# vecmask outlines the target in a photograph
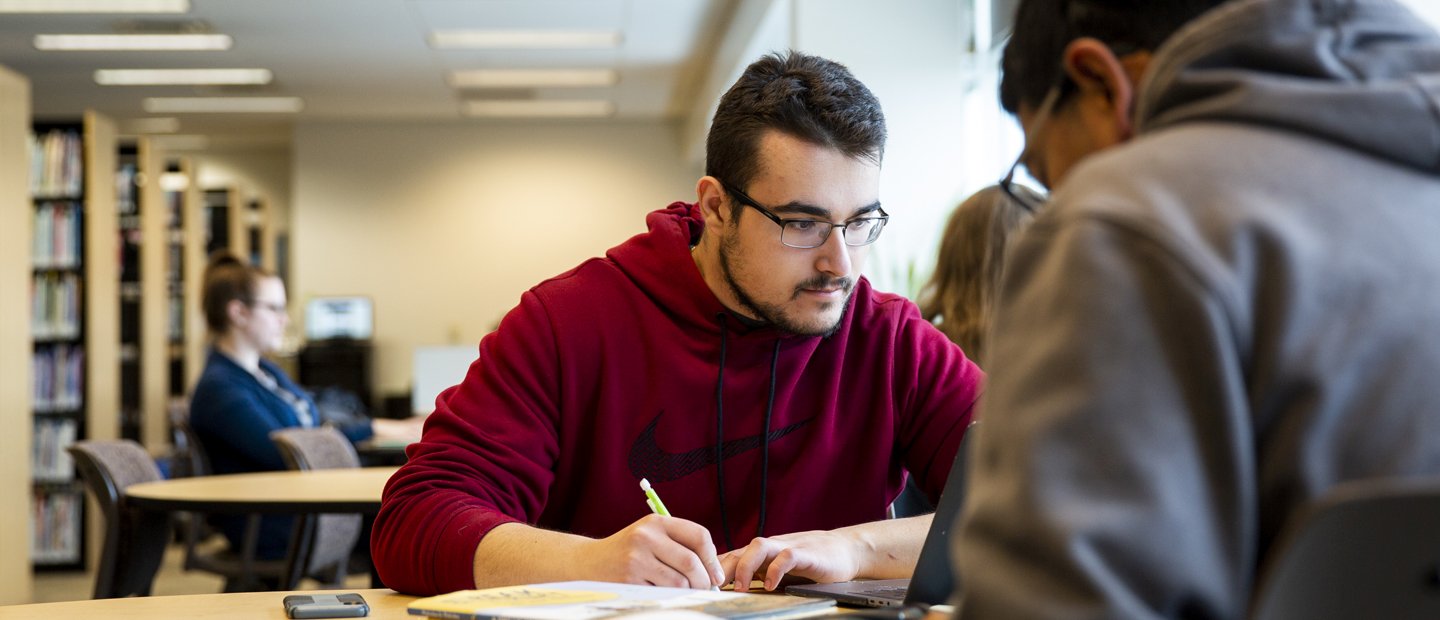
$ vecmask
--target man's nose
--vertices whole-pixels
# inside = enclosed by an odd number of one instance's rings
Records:
[[[845,277],[849,275],[852,268],[852,263],[849,250],[844,238],[845,228],[834,228],[824,243],[815,249],[818,254],[816,264],[817,269],[823,273],[837,277]]]

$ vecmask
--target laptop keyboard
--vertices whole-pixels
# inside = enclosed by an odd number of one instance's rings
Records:
[[[903,598],[907,591],[908,587],[898,586],[886,586],[882,587],[858,591],[857,594],[865,596],[874,596],[894,598]]]

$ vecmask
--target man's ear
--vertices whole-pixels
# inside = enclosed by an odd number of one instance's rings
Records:
[[[729,220],[733,206],[726,198],[726,194],[719,180],[712,176],[704,176],[697,183],[697,204],[701,210],[704,218],[707,230],[719,230],[719,227]]]
[[[1113,124],[1115,138],[1122,141],[1131,137],[1134,131],[1132,116],[1136,85],[1148,62],[1149,56],[1148,52],[1127,55],[1123,62],[1105,43],[1093,38],[1083,37],[1073,41],[1066,47],[1063,57],[1063,66],[1069,78],[1077,85],[1081,98],[1087,102],[1099,105],[1104,118]]]

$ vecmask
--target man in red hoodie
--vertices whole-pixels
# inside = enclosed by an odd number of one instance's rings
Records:
[[[707,142],[707,175],[698,181],[696,204],[677,203],[647,216],[648,232],[531,289],[480,346],[480,355],[461,384],[443,392],[408,463],[389,481],[371,547],[382,580],[399,591],[422,594],[510,584],[585,579],[706,588],[733,580],[743,589],[754,575],[772,590],[786,573],[819,581],[910,576],[929,524],[929,516],[884,521],[887,507],[901,490],[908,470],[931,498],[938,496],[979,394],[983,374],[903,297],[874,291],[859,273],[888,216],[877,199],[886,123],[875,96],[838,63],[793,52],[768,56],[751,65],[720,101]],[[673,516],[650,515],[638,482],[648,478]]]

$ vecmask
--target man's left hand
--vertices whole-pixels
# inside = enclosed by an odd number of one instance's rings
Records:
[[[726,583],[734,582],[734,590],[740,592],[747,591],[753,578],[763,580],[765,590],[775,590],[785,575],[790,574],[823,583],[853,580],[859,576],[868,551],[859,538],[840,531],[806,531],[771,537],[754,538],[748,546],[730,551],[720,556]]]

